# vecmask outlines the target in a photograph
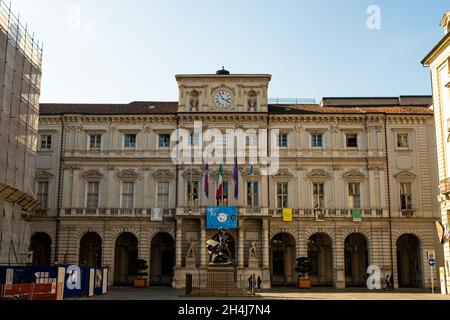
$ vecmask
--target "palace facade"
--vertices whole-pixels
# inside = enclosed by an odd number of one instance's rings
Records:
[[[443,248],[445,256],[445,264],[439,265],[445,268],[446,286],[446,292],[450,294],[450,245],[448,241],[449,237],[450,192],[450,114],[450,11],[446,11],[439,25],[444,29],[444,36],[441,40],[423,60],[422,63],[430,68],[431,74],[433,98],[433,108],[435,115],[436,138],[437,144],[437,155],[439,171],[439,177],[440,187],[439,200],[441,207],[441,213],[443,226],[447,233],[443,242]]]
[[[310,277],[313,284],[340,288],[366,285],[368,265],[379,266],[382,278],[393,273],[395,287],[429,287],[430,271],[426,258],[427,251],[436,249],[438,242],[435,223],[439,218],[437,165],[433,113],[429,108],[431,97],[405,96],[390,98],[323,98],[320,104],[270,104],[267,91],[272,77],[266,74],[232,74],[222,69],[215,74],[177,75],[179,102],[134,102],[127,104],[41,104],[36,185],[43,206],[32,219],[32,241],[35,263],[84,263],[108,266],[110,270],[110,284],[129,284],[136,276],[138,259],[145,259],[150,266],[149,284],[185,287],[185,274],[205,274],[209,261],[205,243],[218,232],[205,227],[205,207],[216,205],[215,194],[219,165],[209,164],[209,199],[204,192],[205,164],[177,164],[172,161],[170,136],[175,129],[182,128],[193,132],[194,122],[201,121],[204,129],[279,129],[276,142],[280,150],[280,169],[272,176],[263,176],[257,163],[251,175],[249,163],[239,164],[239,197],[234,201],[233,164],[224,164],[222,205],[238,205],[238,229],[227,231],[232,240],[231,249],[236,261],[239,276],[246,277],[253,273],[262,277],[264,288],[296,283],[296,258],[307,256],[314,262]],[[292,221],[285,221],[282,209],[292,209]],[[443,254],[437,250],[438,264]],[[197,143],[194,134],[189,142]]]

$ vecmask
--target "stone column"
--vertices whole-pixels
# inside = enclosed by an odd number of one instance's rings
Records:
[[[176,267],[181,267],[182,263],[182,218],[178,218],[180,219],[177,219],[176,232]]]
[[[243,221],[245,220],[241,220],[238,232],[238,267],[243,268],[244,266],[244,238]]]
[[[200,265],[201,267],[205,267],[207,265],[207,261],[206,242],[206,231],[205,220],[201,218],[200,240]]]
[[[266,218],[263,221],[263,234],[262,241],[263,239],[262,246],[262,264],[263,268],[269,268],[269,222]]]

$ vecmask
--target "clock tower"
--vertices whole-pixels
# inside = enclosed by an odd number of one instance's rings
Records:
[[[179,103],[178,112],[185,113],[192,113],[215,112],[219,113],[232,112],[268,112],[268,86],[272,76],[268,74],[232,74],[223,68],[214,74],[184,74],[176,75],[176,79],[179,87]]]

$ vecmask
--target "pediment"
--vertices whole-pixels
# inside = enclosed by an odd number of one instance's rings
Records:
[[[233,174],[231,170],[229,170],[223,169],[222,173],[222,177],[225,179],[231,179],[233,178]],[[219,170],[216,170],[212,171],[210,175],[211,175],[212,178],[218,178],[219,172]]]
[[[174,179],[175,177],[175,176],[170,170],[166,169],[160,169],[153,173],[153,178],[160,180],[165,179]]]
[[[103,178],[103,174],[98,170],[88,170],[84,172],[83,171],[82,177],[85,179],[101,179]]]
[[[250,173],[250,168],[245,168],[247,169],[243,169],[241,173],[244,178],[250,178],[252,177]],[[253,177],[261,177],[261,173],[259,169],[258,168],[254,168]]]
[[[365,178],[365,174],[357,170],[350,170],[343,174],[344,179],[349,180],[364,180]]]
[[[277,174],[274,175],[273,178],[292,178],[293,176],[289,171],[288,169],[279,169]]]
[[[323,169],[314,169],[307,175],[309,179],[314,180],[328,180],[331,178],[330,174]]]
[[[393,176],[397,179],[400,180],[406,180],[410,181],[415,179],[416,177],[416,175],[408,171],[405,170],[400,172]]]
[[[186,170],[185,170],[182,176],[186,179],[190,179],[192,177],[194,179],[201,179],[203,175],[199,170],[195,169],[188,169]]]
[[[42,171],[38,171],[35,176],[36,180],[49,180],[53,178],[54,176],[53,174],[47,171],[43,170]]]
[[[117,175],[118,178],[123,179],[137,179],[139,177],[137,173],[132,169],[127,169],[129,170],[124,170],[120,171]]]

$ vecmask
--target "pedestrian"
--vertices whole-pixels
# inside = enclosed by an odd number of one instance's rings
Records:
[[[253,279],[251,278],[253,278],[252,275],[248,278],[249,288],[249,292],[252,292]]]
[[[261,286],[262,280],[260,276],[258,276],[257,281],[257,286],[258,290],[261,290]]]
[[[393,291],[394,289],[394,283],[393,278],[391,275],[389,280],[390,286],[390,290]]]
[[[389,275],[387,275],[385,281],[385,286],[384,290],[386,290],[390,289],[390,280]]]

